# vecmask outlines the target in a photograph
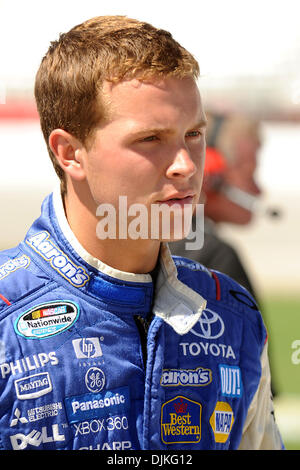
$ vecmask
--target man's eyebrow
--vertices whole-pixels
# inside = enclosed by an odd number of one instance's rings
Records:
[[[174,129],[168,127],[160,126],[156,127],[147,127],[134,130],[130,131],[130,135],[135,137],[142,136],[146,134],[150,135],[151,134],[170,134],[174,133]],[[202,128],[207,126],[207,118],[203,117],[194,125],[190,126],[190,129],[195,129]]]

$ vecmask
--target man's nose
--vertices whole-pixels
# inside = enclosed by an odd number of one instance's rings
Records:
[[[167,170],[167,178],[189,178],[195,174],[197,170],[197,168],[187,148],[183,147],[177,151],[173,160]]]

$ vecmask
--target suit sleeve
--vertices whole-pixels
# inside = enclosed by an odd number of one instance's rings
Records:
[[[271,377],[267,350],[268,344],[266,342],[261,357],[261,364],[262,370],[260,382],[257,390],[250,405],[244,426],[241,440],[239,450],[279,450],[284,449],[284,447],[278,427],[275,420],[273,403],[271,393],[271,385],[270,387]]]

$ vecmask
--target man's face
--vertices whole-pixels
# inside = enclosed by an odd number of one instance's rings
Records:
[[[205,150],[205,117],[198,88],[194,80],[190,78],[186,79],[167,78],[149,83],[136,80],[124,81],[114,85],[106,82],[103,89],[105,100],[109,103],[110,117],[109,122],[97,129],[92,146],[86,151],[84,163],[86,180],[91,196],[94,212],[101,203],[108,203],[118,209],[119,196],[126,196],[128,206],[136,203],[143,204],[149,211],[152,204],[159,204],[164,202],[170,206],[176,203],[194,205],[198,202],[202,181]]]

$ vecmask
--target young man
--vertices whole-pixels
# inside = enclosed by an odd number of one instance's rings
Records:
[[[167,33],[141,22],[122,17],[101,17],[92,19],[74,28],[51,45],[37,73],[35,92],[42,128],[54,166],[61,181],[61,189],[44,200],[41,214],[19,247],[0,253],[1,335],[0,391],[1,395],[0,430],[1,446],[5,449],[124,449],[279,449],[282,445],[273,417],[265,329],[256,305],[248,293],[230,279],[185,259],[172,260],[165,240],[162,217],[152,208],[171,207],[169,240],[176,238],[175,225],[177,213],[191,212],[199,198],[205,154],[205,118],[196,81],[199,71],[197,61]],[[139,220],[148,228],[139,238],[129,231],[135,207],[143,208],[145,217]],[[103,232],[103,208],[116,218],[107,219],[107,238]],[[125,201],[129,219],[122,209]]]

